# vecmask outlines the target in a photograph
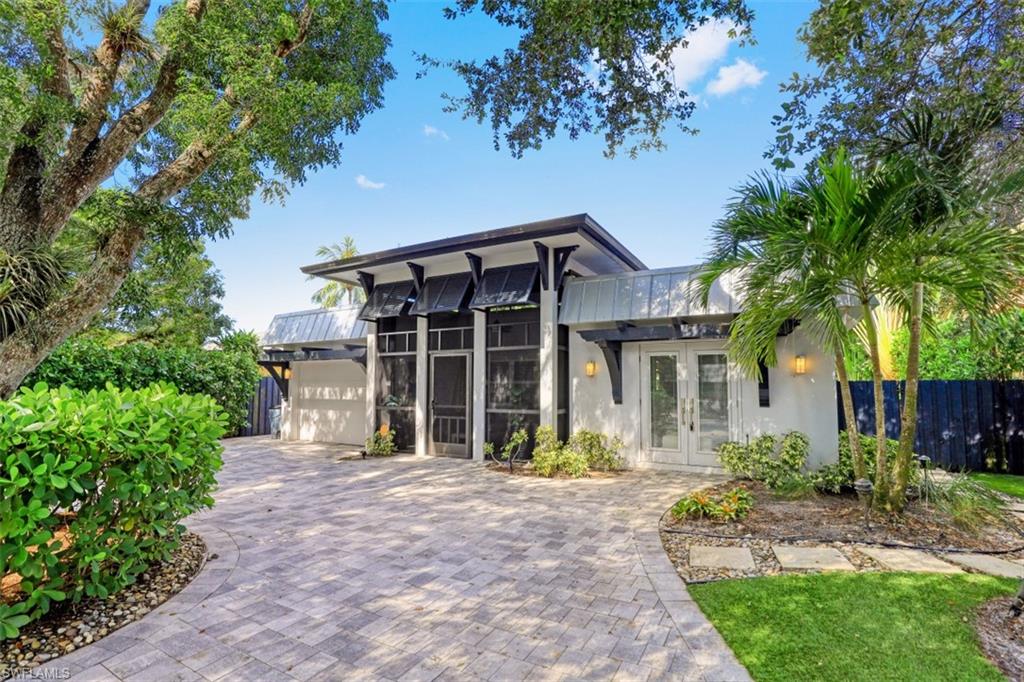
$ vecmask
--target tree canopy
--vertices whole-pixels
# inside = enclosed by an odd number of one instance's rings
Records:
[[[149,238],[183,245],[197,237],[229,235],[232,221],[245,216],[254,193],[281,199],[291,184],[303,182],[308,172],[341,162],[343,136],[357,132],[363,118],[383,105],[384,84],[396,74],[386,57],[390,39],[380,28],[388,10],[384,0],[179,0],[154,8],[149,0],[27,0],[0,3],[0,306],[0,395],[8,395],[43,357],[109,303]],[[741,0],[644,0],[640,2],[497,0],[458,0],[446,15],[454,19],[476,11],[518,32],[517,45],[481,62],[422,58],[426,64],[450,66],[464,80],[468,92],[449,96],[449,107],[481,121],[487,120],[514,156],[538,147],[561,127],[572,137],[591,131],[604,135],[609,153],[661,147],[664,129],[671,121],[683,126],[693,107],[673,80],[672,53],[685,47],[686,32],[713,18],[729,22],[737,36],[747,36],[752,15]],[[85,258],[72,268],[57,245],[83,212],[95,228]]]
[[[793,157],[832,150],[841,145],[856,151],[886,130],[911,105],[927,106],[930,110],[950,114],[983,106],[1000,112],[1005,128],[1021,130],[1024,117],[1024,15],[1018,3],[999,0],[823,0],[797,34],[814,66],[807,74],[795,73],[780,89],[790,97],[774,120],[777,136],[765,154],[779,168],[793,167]],[[1020,139],[995,142],[991,150],[1002,155],[1013,153],[1021,160]]]

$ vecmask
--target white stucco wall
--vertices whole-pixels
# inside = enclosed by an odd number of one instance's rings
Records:
[[[832,364],[798,328],[794,333],[779,340],[777,366],[769,370],[770,408],[758,407],[757,381],[740,376],[735,367],[730,367],[730,396],[733,418],[731,438],[743,442],[764,433],[780,434],[795,430],[808,434],[811,446],[808,465],[813,468],[836,459],[838,424]],[[643,350],[682,350],[697,344],[702,348],[726,348],[725,342],[677,342],[650,344],[628,343],[623,345],[623,401],[619,406],[613,403],[608,371],[603,354],[596,344],[584,341],[574,330],[570,334],[570,422],[572,430],[584,428],[618,436],[625,442],[624,454],[630,467],[706,470],[702,465],[674,465],[657,462],[644,443],[644,417],[641,405],[641,359]],[[806,355],[807,372],[797,377],[792,370],[796,354]],[[585,376],[586,361],[597,362],[597,371],[594,377]]]
[[[366,437],[366,373],[362,366],[351,360],[293,362],[288,401],[282,415],[282,439],[287,440],[312,441],[362,445]]]

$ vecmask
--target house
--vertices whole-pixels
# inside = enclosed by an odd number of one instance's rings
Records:
[[[303,273],[358,285],[367,293],[365,305],[277,314],[263,338],[265,362],[286,395],[282,416],[282,438],[358,444],[383,423],[391,425],[400,447],[417,453],[483,459],[486,441],[500,446],[516,427],[552,426],[563,438],[575,430],[589,429],[621,437],[628,466],[703,471],[716,467],[715,449],[726,440],[746,441],[758,435],[800,430],[811,438],[811,464],[835,460],[838,430],[833,365],[795,321],[778,331],[778,366],[763,369],[758,377],[743,376],[729,360],[726,340],[730,321],[741,308],[729,281],[717,281],[706,309],[693,304],[687,292],[695,267],[651,270],[588,215],[583,214],[464,235],[303,267]]]

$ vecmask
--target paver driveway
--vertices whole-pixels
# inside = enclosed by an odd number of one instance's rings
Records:
[[[187,589],[142,620],[49,665],[53,669],[70,669],[76,679],[215,679],[219,680],[348,679],[430,680],[435,679],[747,679],[747,675],[688,596],[661,547],[656,528],[659,515],[676,497],[708,480],[699,476],[632,472],[611,478],[557,481],[502,475],[465,461],[410,456],[375,460],[338,461],[331,447],[284,445],[263,438],[229,441],[216,508],[188,521],[217,555]]]

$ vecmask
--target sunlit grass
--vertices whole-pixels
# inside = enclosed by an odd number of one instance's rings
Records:
[[[1024,499],[1024,476],[1005,474],[977,472],[969,474],[970,477],[996,491],[1018,498]]]
[[[1015,581],[978,575],[940,575],[893,573],[832,573],[813,575],[788,575],[690,586],[691,594],[756,680],[873,680],[1003,680],[1002,674],[980,653],[972,625],[976,607],[989,599],[1015,592]]]

